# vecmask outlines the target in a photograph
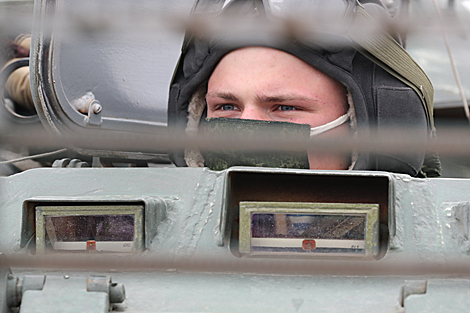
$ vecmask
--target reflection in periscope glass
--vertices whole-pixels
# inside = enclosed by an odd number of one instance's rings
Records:
[[[312,253],[336,253],[340,252],[355,253],[365,253],[365,234],[366,214],[348,215],[341,215],[293,213],[253,213],[251,216],[251,251],[255,252]]]
[[[57,250],[67,250],[71,251],[76,250],[101,250],[111,252],[130,252],[134,245],[135,229],[135,215],[82,215],[80,216],[45,216],[46,242],[48,247]]]

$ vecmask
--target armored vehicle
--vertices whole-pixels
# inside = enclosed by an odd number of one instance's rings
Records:
[[[407,154],[401,144],[415,144],[416,149],[439,150],[443,159],[445,178],[417,178],[407,174],[381,170],[315,170],[298,168],[234,166],[221,170],[173,165],[179,149],[195,142],[208,149],[208,139],[184,137],[168,128],[167,107],[169,85],[184,82],[180,72],[176,71],[180,50],[195,44],[182,30],[188,26],[207,31],[212,26],[200,20],[185,20],[194,5],[183,1],[34,0],[31,57],[9,64],[2,72],[0,83],[18,67],[29,66],[35,113],[23,114],[1,95],[1,151],[26,146],[32,155],[1,170],[0,184],[0,312],[349,312],[460,312],[470,310],[470,181],[466,177],[465,161],[470,148],[465,138],[448,137],[444,130],[439,142],[439,131],[451,116],[463,121],[463,113],[454,80],[442,40],[427,15],[435,8],[419,1],[389,1],[390,12],[407,12],[410,3],[416,20],[429,22],[419,32],[407,34],[406,47],[428,73],[435,86],[437,139],[429,143],[393,139],[378,147],[390,153]],[[439,2],[455,23],[447,33],[460,73],[467,74],[468,28],[458,22],[468,19],[468,1]],[[228,142],[244,149],[270,148],[265,137],[251,146],[237,140]],[[357,149],[377,149],[359,139]],[[470,84],[467,76],[460,76],[463,87]],[[273,0],[253,3],[283,4]],[[233,1],[218,1],[222,7]],[[446,158],[455,151],[458,158]]]

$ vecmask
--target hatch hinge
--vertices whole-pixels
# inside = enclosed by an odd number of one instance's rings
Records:
[[[89,103],[88,111],[87,109],[88,113],[83,122],[84,122],[85,126],[89,125],[100,126],[102,123],[101,112],[102,114],[102,107],[99,101],[95,100],[94,100]]]
[[[40,312],[90,312],[103,313],[108,312],[111,304],[116,303],[122,303],[125,299],[125,290],[123,284],[112,283],[111,278],[107,276],[92,276],[86,277],[63,275],[65,276],[35,275],[26,275],[20,279],[9,273],[7,284],[7,291],[6,295],[8,308],[20,307],[20,313]]]

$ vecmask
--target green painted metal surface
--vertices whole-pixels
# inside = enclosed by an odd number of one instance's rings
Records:
[[[309,312],[313,311],[326,312],[394,312],[404,310],[400,301],[401,291],[407,280],[445,281],[449,278],[458,277],[466,283],[470,275],[467,264],[469,258],[467,221],[465,213],[470,207],[470,181],[457,179],[413,179],[408,176],[376,172],[354,172],[295,170],[263,168],[238,168],[217,172],[202,168],[117,168],[47,169],[32,170],[0,179],[0,251],[9,256],[35,260],[34,251],[26,226],[30,208],[36,205],[126,204],[139,203],[161,209],[145,212],[145,251],[130,258],[112,254],[110,259],[91,259],[82,270],[60,270],[48,268],[39,270],[41,275],[52,276],[68,275],[81,277],[93,274],[110,275],[117,282],[125,284],[127,297],[124,303],[113,305],[118,310],[132,312]],[[234,182],[247,173],[247,179],[261,177],[254,194],[248,197],[284,197],[274,193],[269,182],[291,178],[306,183],[307,188],[289,189],[292,199],[309,199],[319,192],[340,203],[351,197],[351,202],[370,201],[372,194],[351,195],[348,188],[356,188],[353,183],[385,181],[387,213],[386,222],[390,237],[381,243],[385,250],[376,261],[353,261],[334,258],[326,260],[312,260],[289,258],[243,258],[237,251],[233,222],[234,206],[226,199],[233,199],[236,189],[249,181]],[[38,273],[38,269],[29,269],[9,264],[16,277]],[[58,307],[67,305],[67,297],[58,295]],[[323,182],[332,188],[323,191],[318,188]],[[454,292],[456,299],[464,296],[464,292]],[[22,303],[28,308],[24,301],[36,301],[26,297]],[[317,187],[308,187],[314,179]],[[95,304],[102,300],[88,298]],[[413,297],[404,300],[405,307]],[[160,212],[152,217],[148,212]],[[129,263],[129,273],[123,265]]]

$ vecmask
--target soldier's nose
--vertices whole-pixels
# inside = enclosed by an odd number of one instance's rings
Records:
[[[245,107],[240,117],[242,119],[261,120],[270,120],[270,118],[261,108],[257,107]]]

